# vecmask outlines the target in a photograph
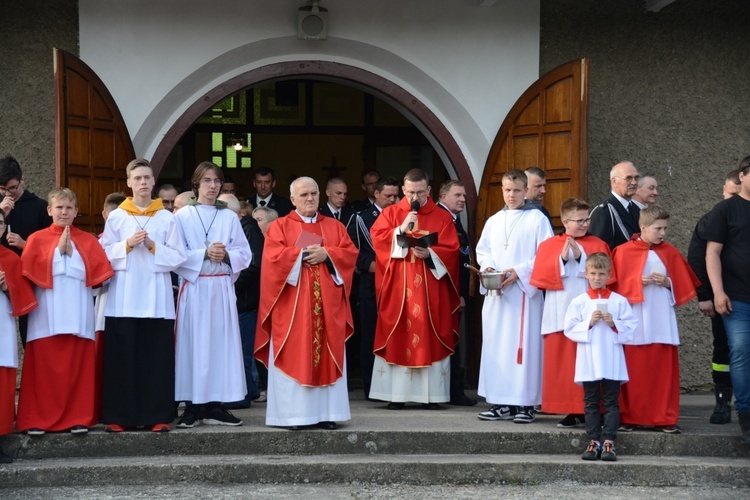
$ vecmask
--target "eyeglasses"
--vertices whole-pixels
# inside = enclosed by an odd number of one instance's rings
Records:
[[[6,223],[2,221],[0,221],[0,228],[5,227],[6,227]]]
[[[616,177],[624,180],[628,183],[635,181],[639,181],[641,177],[639,176],[641,175],[636,175],[634,176],[628,176],[624,177],[620,176],[614,176]]]
[[[20,180],[18,183],[12,186],[0,186],[0,194],[14,193],[18,190],[21,185],[21,184]]]
[[[223,182],[222,180],[217,178],[213,179],[209,178],[204,178],[201,180],[201,184],[206,185],[215,185],[220,186],[224,183]]]
[[[422,190],[424,191],[404,191],[404,195],[408,197],[416,196],[417,197],[421,197],[427,194],[427,191]]]
[[[566,219],[566,222],[572,222],[576,223],[580,226],[589,225],[591,220],[590,218],[586,218],[584,219]]]

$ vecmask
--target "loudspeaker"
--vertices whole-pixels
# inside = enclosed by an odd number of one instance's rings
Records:
[[[317,5],[317,1],[311,6],[309,5],[298,8],[298,38],[308,40],[327,40],[327,24],[328,10]]]

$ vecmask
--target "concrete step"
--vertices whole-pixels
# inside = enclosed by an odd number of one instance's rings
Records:
[[[197,455],[121,457],[32,460],[19,460],[10,465],[0,467],[0,491],[4,488],[115,485],[157,485],[195,483],[230,484],[234,483],[341,484],[361,483],[426,485],[435,484],[535,484],[563,482],[641,486],[689,486],[694,485],[743,488],[750,487],[750,461],[733,459],[690,457],[635,457],[622,455],[617,463],[583,462],[578,455],[441,455],[430,454],[408,455],[349,455],[326,454],[313,456],[287,455]]]

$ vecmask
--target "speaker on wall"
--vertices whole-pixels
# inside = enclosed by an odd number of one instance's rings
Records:
[[[308,40],[327,40],[327,24],[328,10],[318,6],[318,2],[313,2],[313,4],[304,6],[298,9],[298,38]]]

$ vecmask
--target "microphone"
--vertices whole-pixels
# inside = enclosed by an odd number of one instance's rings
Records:
[[[411,210],[412,212],[416,212],[420,209],[420,205],[419,201],[416,200],[411,203]],[[414,227],[414,222],[410,222],[408,226],[408,231],[412,231]]]

